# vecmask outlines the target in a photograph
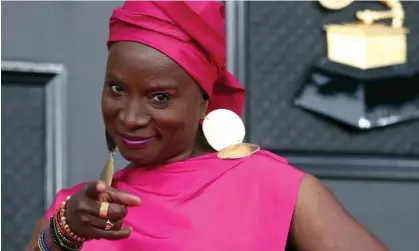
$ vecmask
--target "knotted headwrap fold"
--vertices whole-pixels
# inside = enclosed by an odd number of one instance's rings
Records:
[[[127,1],[123,6],[114,10],[110,19],[110,31],[108,43],[109,48],[114,42],[123,41],[132,41],[141,43],[154,48],[168,56],[184,69],[200,86],[209,95],[209,103],[207,113],[220,108],[229,109],[241,116],[244,103],[244,89],[226,68],[226,58],[224,16],[223,4],[213,1],[193,1],[189,2],[175,1]]]

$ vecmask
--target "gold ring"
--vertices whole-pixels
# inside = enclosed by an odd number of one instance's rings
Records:
[[[105,230],[110,230],[113,226],[114,228],[114,224],[111,223],[109,219],[106,221]]]
[[[102,202],[100,206],[100,210],[99,215],[101,218],[105,218],[106,220],[108,212],[109,204],[108,202]]]

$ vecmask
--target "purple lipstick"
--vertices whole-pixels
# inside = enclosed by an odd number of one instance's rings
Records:
[[[145,137],[133,136],[122,134],[124,135],[120,135],[123,142],[127,147],[134,148],[141,148],[148,144],[149,143],[155,138],[153,137]]]

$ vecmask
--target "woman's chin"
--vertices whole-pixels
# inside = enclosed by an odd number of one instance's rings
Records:
[[[151,154],[148,150],[144,149],[128,148],[120,148],[119,150],[122,157],[126,160],[138,166],[147,166],[155,164],[157,156],[152,156],[155,154]]]

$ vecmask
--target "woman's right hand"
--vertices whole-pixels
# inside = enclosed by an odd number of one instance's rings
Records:
[[[87,184],[69,199],[66,204],[65,213],[66,220],[69,227],[74,234],[87,239],[102,239],[116,240],[126,238],[129,236],[132,229],[128,226],[121,229],[123,219],[127,213],[127,207],[133,206],[137,206],[141,203],[140,198],[105,185],[105,183],[101,181],[95,181]],[[102,202],[106,202],[110,203],[107,213],[107,217],[106,219],[99,217],[100,207]],[[107,219],[114,225],[110,230],[105,230]]]

